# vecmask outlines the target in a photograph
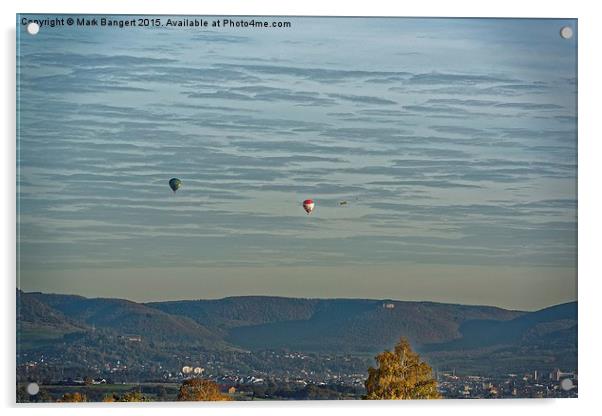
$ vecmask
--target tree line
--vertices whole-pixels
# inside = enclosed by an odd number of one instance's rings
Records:
[[[366,394],[362,397],[367,400],[437,399],[442,397],[437,389],[437,383],[432,374],[432,368],[420,358],[419,354],[413,351],[408,340],[403,338],[395,345],[393,351],[385,351],[377,355],[375,359],[377,366],[368,368],[368,377],[365,383]],[[233,400],[230,396],[222,392],[219,385],[213,381],[200,378],[191,378],[183,381],[179,389],[176,400],[181,401],[228,401]],[[273,392],[279,397],[293,399],[335,399],[340,398],[340,392],[334,390],[313,385],[309,385],[300,390],[285,390]],[[152,401],[153,397],[140,391],[130,391],[121,394],[111,393],[104,396],[102,402],[139,402]],[[42,390],[35,396],[29,396],[23,386],[17,390],[17,402],[36,401],[53,401],[47,392]],[[56,401],[61,402],[88,402],[88,396],[82,392],[69,392],[64,394]],[[157,397],[167,397],[164,386],[162,391],[157,391]]]

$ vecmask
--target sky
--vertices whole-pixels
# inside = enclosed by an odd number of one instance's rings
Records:
[[[309,18],[279,17],[260,20],[291,22],[291,28],[136,28],[44,27],[33,37],[18,27],[17,94],[18,287],[24,290],[124,298],[138,301],[211,298],[244,295],[375,298],[492,305],[530,311],[577,299],[577,153],[576,20],[498,19]],[[180,177],[184,186],[174,195],[167,184],[171,177]],[[309,217],[300,204],[309,197],[317,203]],[[572,26],[574,37],[566,40],[558,34],[563,26]]]

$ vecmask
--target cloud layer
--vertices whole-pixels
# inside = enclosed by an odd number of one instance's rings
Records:
[[[507,22],[535,39],[531,44],[495,35],[504,21],[465,21],[465,25],[425,20],[420,27],[414,19],[406,29],[387,20],[374,35],[375,20],[359,18],[357,26],[341,25],[338,30],[312,19],[310,25],[276,36],[249,31],[192,33],[170,30],[129,31],[123,38],[103,31],[58,28],[46,37],[21,38],[18,63],[19,89],[19,237],[22,276],[34,286],[46,270],[124,267],[166,267],[313,266],[405,264],[508,267],[514,265],[572,268],[576,266],[576,170],[575,49],[556,36],[556,22]],[[316,199],[317,209],[311,217],[304,215],[299,203],[306,198]],[[184,186],[173,196],[166,183],[172,176],[181,178]],[[506,47],[483,51],[483,38]],[[453,42],[443,36],[447,30],[460,31]],[[538,64],[541,53],[551,60],[545,69]],[[309,27],[321,27],[324,31],[318,41]],[[82,37],[72,42],[74,32]]]

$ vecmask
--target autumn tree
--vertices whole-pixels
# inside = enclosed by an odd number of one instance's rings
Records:
[[[393,352],[386,350],[375,357],[378,367],[369,369],[369,374],[365,384],[367,392],[365,398],[369,400],[390,399],[396,400],[405,399],[436,399],[441,397],[437,390],[437,382],[432,376],[432,369],[428,364],[421,360],[419,355],[413,351],[407,339],[402,338],[395,347]]]
[[[139,402],[150,401],[149,399],[140,392],[138,391],[131,391],[133,392],[128,392],[122,395],[118,400],[120,402]]]
[[[66,393],[57,401],[62,402],[87,402],[87,398],[86,395],[78,392],[73,392],[75,393]]]
[[[145,396],[139,391],[131,391],[127,392],[120,396],[114,393],[104,396],[102,400],[104,402],[144,402],[153,401],[149,397]]]
[[[184,381],[181,386],[177,398],[178,401],[224,401],[231,400],[229,396],[222,394],[218,385],[214,381],[196,378],[192,378]]]

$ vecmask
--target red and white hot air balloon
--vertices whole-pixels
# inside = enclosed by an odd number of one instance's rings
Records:
[[[302,202],[304,203],[302,204],[304,209],[308,215],[311,214],[314,209],[315,205],[314,201],[310,199],[308,199]]]

